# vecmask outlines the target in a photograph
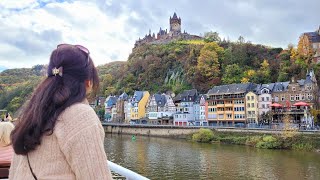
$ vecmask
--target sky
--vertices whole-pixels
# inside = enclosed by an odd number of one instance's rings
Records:
[[[169,29],[169,18],[175,11],[182,20],[182,30],[186,30],[189,34],[201,35],[209,31],[217,31],[221,37],[235,41],[239,36],[243,36],[245,40],[274,47],[281,47],[286,48],[288,44],[297,44],[299,36],[304,32],[315,31],[320,25],[320,0],[314,0],[236,0],[163,0],[159,1],[149,0],[0,0],[0,71],[11,68],[31,67],[38,64],[48,64],[50,54],[60,43],[80,44],[88,48],[96,65],[100,65],[115,61],[126,61],[133,48],[135,40],[151,31],[157,33],[160,28]]]

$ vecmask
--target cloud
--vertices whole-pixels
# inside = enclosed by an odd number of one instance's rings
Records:
[[[20,2],[9,0],[0,0],[0,66],[9,68],[20,67],[30,67],[34,65],[47,63],[51,51],[60,43],[82,44],[88,48],[96,65],[118,60],[126,60],[133,47],[135,40],[151,31],[157,33],[160,27],[164,29],[169,29],[169,18],[175,11],[182,19],[182,30],[198,35],[208,31],[218,31],[221,36],[235,41],[240,35],[250,41],[277,47],[285,47],[290,43],[296,44],[301,33],[308,31],[313,31],[320,25],[318,20],[319,14],[320,1],[316,0],[301,1],[253,0],[243,1],[239,0],[227,1],[217,0],[213,1],[205,0],[194,1],[178,0],[174,1],[166,0],[161,1],[103,0],[25,0]]]

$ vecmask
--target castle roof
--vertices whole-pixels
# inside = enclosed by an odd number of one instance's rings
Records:
[[[175,12],[174,13],[172,19],[177,19],[178,18]]]

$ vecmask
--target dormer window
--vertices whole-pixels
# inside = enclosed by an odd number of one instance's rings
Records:
[[[309,84],[307,87],[307,90],[311,90],[312,88]]]

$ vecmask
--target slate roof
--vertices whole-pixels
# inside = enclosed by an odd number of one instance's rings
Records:
[[[163,107],[165,104],[166,103],[166,99],[165,95],[158,94],[154,94],[155,100],[157,104],[157,106]]]
[[[175,12],[174,13],[172,19],[177,19],[178,18]]]
[[[207,99],[207,95],[205,94],[201,94],[198,96],[197,97],[195,101],[195,103],[199,104],[202,96],[203,96],[205,100]]]
[[[287,82],[276,82],[274,86],[273,92],[279,92],[286,91],[288,89],[289,81],[285,81]]]
[[[246,83],[242,84],[231,84],[225,85],[215,86],[211,89],[209,90],[207,94],[210,95],[214,95],[231,94],[244,93],[248,91],[256,89],[256,85],[255,85],[252,83]]]
[[[127,100],[128,98],[128,96],[125,92],[123,93],[119,96],[119,100]]]
[[[135,91],[133,97],[135,102],[139,102],[143,97],[143,93],[145,92],[141,91]]]
[[[106,100],[105,104],[106,104],[107,107],[113,107],[111,106],[116,105],[117,99],[117,97],[115,96],[109,96]]]
[[[320,41],[320,34],[319,36],[318,32],[305,32],[307,33],[303,33],[308,36],[312,43],[319,43]]]
[[[197,95],[197,90],[195,89],[191,89],[193,90],[184,90],[182,94],[182,96],[186,97],[187,96],[193,96]]]
[[[181,94],[179,94],[173,98],[173,100],[174,102],[181,101],[182,97]]]

